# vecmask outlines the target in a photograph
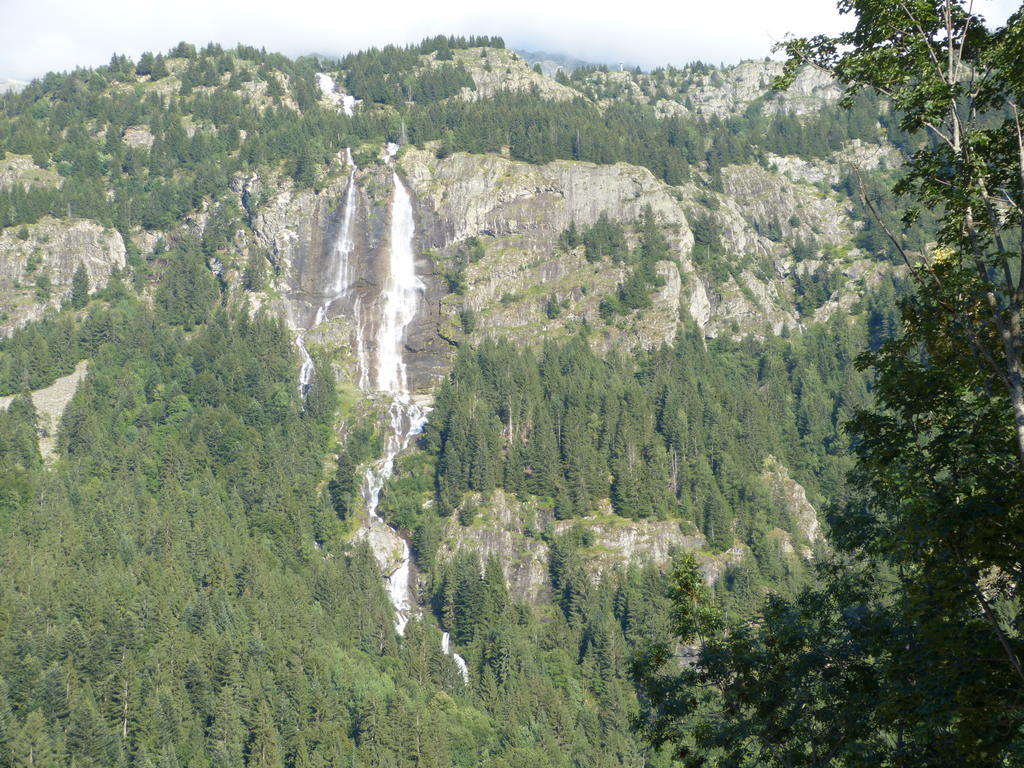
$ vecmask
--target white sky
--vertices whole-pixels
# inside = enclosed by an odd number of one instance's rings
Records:
[[[228,47],[240,42],[295,56],[312,52],[337,55],[373,45],[414,42],[433,34],[498,34],[512,47],[561,53],[594,62],[626,61],[648,68],[670,63],[683,64],[696,59],[715,63],[767,56],[773,43],[789,33],[800,35],[838,32],[848,21],[837,16],[834,0],[619,0],[610,2],[571,0],[508,0],[501,4],[480,0],[398,0],[376,3],[363,0],[159,0],[145,3],[133,0],[0,0],[0,76],[26,80],[49,71],[104,64],[114,51],[137,57],[143,50],[166,51],[182,39],[201,45],[214,40]],[[1001,23],[1016,7],[1016,0],[976,0],[976,6],[993,22]]]

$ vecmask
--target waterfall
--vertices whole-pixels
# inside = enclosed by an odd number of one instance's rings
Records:
[[[351,227],[355,210],[355,192],[356,168],[350,148],[346,148],[345,153],[346,162],[350,168],[348,183],[346,191],[346,199],[341,228],[335,244],[335,257],[334,275],[330,295],[332,301],[345,295],[351,286],[352,278],[352,266],[350,256],[354,248],[354,242],[351,235]]]
[[[442,634],[441,649],[444,654],[451,656],[457,667],[464,682],[469,683],[468,665],[463,657],[452,649],[450,643],[450,635],[447,631]]]
[[[302,360],[300,368],[299,379],[299,390],[300,396],[305,397],[309,389],[314,368],[314,363],[311,356],[306,347],[304,341],[304,331],[297,334],[296,343]]]
[[[329,75],[325,73],[316,73],[316,79],[319,89],[335,108],[341,111],[348,116],[353,116],[355,107],[361,102],[349,94],[338,91],[334,79]]]
[[[365,535],[379,544],[374,548],[385,569],[397,555],[397,563],[385,577],[386,589],[395,610],[395,630],[401,636],[416,610],[416,599],[411,586],[411,552],[407,541],[378,515],[382,488],[393,473],[395,459],[424,428],[429,410],[415,401],[410,390],[404,353],[407,333],[416,315],[425,285],[416,273],[415,222],[409,190],[396,171],[392,170],[393,189],[387,255],[383,263],[380,294],[369,302],[359,294],[351,298],[354,318],[354,343],[358,372],[358,387],[366,394],[386,399],[389,427],[382,456],[366,468],[361,489],[367,515]],[[353,266],[350,256],[353,251],[352,228],[356,204],[356,169],[350,150],[346,149],[346,161],[351,168],[340,230],[334,246],[334,258],[328,286],[311,328],[326,320],[335,301],[349,297],[353,282]],[[304,331],[298,334],[296,342],[302,356],[300,391],[305,395],[312,377],[314,363],[304,345]],[[451,648],[449,633],[444,632],[441,644],[442,651],[453,659],[463,680],[468,682],[468,668],[464,659]],[[334,92],[333,82],[327,75],[317,76],[324,93]],[[387,144],[386,158],[390,163],[398,152],[397,144]],[[378,550],[383,540],[392,552],[382,557]],[[367,329],[376,327],[371,339]]]
[[[302,360],[299,377],[299,390],[303,398],[307,394],[314,370],[314,363],[305,345],[305,333],[324,322],[333,303],[347,294],[351,286],[352,267],[350,255],[354,248],[351,230],[356,201],[356,168],[350,149],[345,149],[345,161],[350,168],[342,224],[333,247],[332,275],[328,289],[321,298],[321,303],[309,328],[298,333],[296,341]]]
[[[365,391],[375,391],[390,399],[388,408],[390,427],[383,456],[367,470],[364,494],[368,516],[373,520],[380,520],[376,513],[383,485],[393,472],[394,459],[422,429],[426,421],[427,411],[413,401],[408,385],[407,369],[403,354],[406,332],[415,317],[420,297],[426,287],[415,272],[415,255],[413,249],[415,226],[410,196],[398,174],[393,172],[394,187],[389,245],[380,295],[373,304],[378,316],[375,344],[375,361],[371,356],[366,340],[365,321],[361,300],[355,303],[356,325],[356,351],[359,369],[360,387]]]
[[[386,527],[402,543],[398,566],[387,576],[387,590],[396,612],[396,630],[401,636],[412,613],[415,601],[410,584],[411,556],[408,544],[377,515],[382,488],[393,472],[395,458],[422,429],[427,417],[426,409],[414,402],[410,393],[404,354],[406,332],[415,317],[420,297],[426,287],[416,274],[414,249],[415,225],[410,195],[397,172],[392,172],[393,194],[388,248],[380,295],[372,306],[378,318],[373,358],[367,345],[362,303],[356,302],[356,348],[361,389],[378,393],[388,398],[389,431],[383,456],[368,467],[365,473],[362,490],[370,527]]]
[[[368,468],[364,477],[363,490],[369,526],[385,527],[397,537],[397,533],[380,518],[377,512],[383,486],[393,472],[395,458],[424,427],[428,411],[413,401],[408,384],[408,375],[404,354],[406,332],[414,319],[425,286],[416,273],[414,249],[415,225],[410,195],[399,175],[393,171],[393,198],[388,256],[378,304],[379,316],[376,337],[376,367],[372,371],[363,331],[357,330],[357,354],[360,359],[360,386],[366,389],[371,381],[374,389],[390,398],[388,409],[390,426],[383,457]],[[414,612],[415,600],[411,585],[411,553],[407,542],[399,536],[401,551],[398,564],[386,577],[387,592],[396,612],[395,629],[401,636]],[[468,682],[468,668],[464,659],[451,648],[449,633],[442,634],[441,651],[452,657],[464,682]],[[389,144],[386,151],[390,160],[397,152],[397,145]],[[357,303],[357,326],[361,326],[361,305]]]
[[[311,384],[312,376],[315,367],[314,362],[305,345],[304,339],[306,330],[297,333],[296,344],[299,349],[302,360],[299,377],[299,388],[300,394],[304,399]],[[326,304],[319,307],[312,323],[310,329],[314,328],[324,321],[326,314]]]
[[[409,193],[397,173],[393,172],[394,195],[391,219],[389,256],[381,296],[381,317],[377,333],[377,354],[376,389],[407,401],[409,397],[406,367],[403,354],[405,331],[415,317],[419,298],[425,287],[415,272],[415,257],[413,251],[413,239],[415,230],[412,207]]]

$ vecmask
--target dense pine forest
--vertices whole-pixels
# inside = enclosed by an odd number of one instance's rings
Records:
[[[346,547],[344,527],[319,482],[330,439],[333,391],[318,393],[322,408],[303,407],[294,383],[293,345],[278,319],[224,311],[210,292],[201,322],[184,332],[198,306],[181,301],[151,310],[115,284],[91,302],[81,323],[65,318],[91,358],[90,375],[66,411],[60,433],[60,462],[46,470],[36,444],[34,407],[22,396],[3,415],[3,624],[4,765],[439,765],[570,765],[580,758],[596,765],[634,760],[644,751],[628,728],[636,704],[628,668],[628,647],[656,631],[667,637],[661,575],[636,568],[587,590],[586,605],[571,612],[537,616],[510,601],[502,577],[476,560],[459,558],[448,573],[453,634],[473,666],[469,687],[440,647],[436,623],[415,621],[399,643],[374,556],[366,546]]]
[[[911,20],[891,4],[862,0],[844,6],[858,24],[845,37],[789,41],[778,79],[744,102],[719,99],[735,69],[707,65],[619,72],[588,65],[547,77],[495,37],[431,37],[418,44],[298,60],[246,46],[190,45],[44,77],[0,98],[0,164],[1,260],[1,287],[11,299],[0,320],[19,312],[0,354],[0,768],[215,768],[613,766],[1024,766],[1020,571],[1024,396],[1021,380],[1023,23],[1020,12],[992,31],[962,3],[924,0]],[[378,514],[407,547],[414,604],[403,632],[391,569],[368,531],[367,488],[398,427],[393,403],[362,384],[360,328],[344,317],[303,325],[288,308],[312,294],[329,306],[279,243],[263,236],[281,198],[315,202],[325,239],[340,229],[351,196],[368,243],[393,237],[399,183],[417,192],[447,182],[439,171],[483,174],[495,158],[525,177],[538,167],[626,168],[649,203],[566,218],[541,245],[516,246],[515,207],[468,237],[421,198],[414,202],[424,295],[443,305],[425,324],[444,347],[415,397],[430,409],[383,482]],[[82,258],[63,284],[47,248],[83,220],[124,247],[102,277]],[[519,306],[523,291],[486,294],[481,270],[542,275],[531,299],[542,308],[529,334],[502,333],[491,309]],[[812,64],[847,90],[801,110],[786,108],[787,88]],[[630,323],[655,326],[670,305],[674,332],[655,343],[616,343]],[[586,274],[569,293],[545,285],[548,262]],[[734,311],[724,333],[696,317],[697,287],[711,315]],[[772,302],[787,306],[787,322],[743,325]],[[42,390],[76,381],[54,418]],[[740,199],[736,171],[772,180]],[[792,203],[815,196],[842,221]],[[412,149],[446,166],[401,165]],[[681,543],[659,556],[644,534]],[[411,370],[428,345],[405,340]],[[743,199],[767,208],[743,220]],[[934,69],[954,49],[964,62]],[[651,189],[680,207],[677,221]]]

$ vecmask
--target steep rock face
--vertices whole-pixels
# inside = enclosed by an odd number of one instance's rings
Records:
[[[660,182],[646,169],[621,163],[608,165],[558,160],[545,165],[533,165],[492,155],[454,154],[442,161],[425,151],[411,150],[403,156],[402,164],[413,187],[423,203],[432,206],[444,224],[442,247],[472,235],[523,235],[550,244],[573,220],[579,225],[590,225],[603,213],[624,221],[634,221],[648,204],[667,225],[677,225],[676,250],[688,250],[693,241],[686,219],[677,202]]]
[[[770,172],[754,164],[722,168],[724,193],[715,197],[716,205],[701,207],[700,201],[709,199],[706,190],[693,190],[700,198],[690,197],[690,212],[693,217],[705,217],[718,227],[726,258],[733,266],[724,280],[708,279],[712,285],[709,316],[704,330],[708,336],[733,335],[737,333],[780,334],[786,327],[797,328],[800,324],[791,287],[786,279],[792,268],[791,250],[798,238],[826,245],[846,244],[851,236],[848,214],[840,205],[814,188],[793,183],[787,178]]]
[[[497,491],[479,518],[470,526],[463,526],[453,518],[446,524],[438,556],[442,561],[463,550],[476,552],[483,561],[492,556],[496,557],[501,565],[511,594],[518,600],[535,603],[549,595],[548,557],[550,548],[537,534],[538,515],[536,510],[521,504],[501,491]]]
[[[566,160],[535,166],[498,156],[457,153],[440,160],[428,151],[409,150],[401,162],[419,200],[422,216],[435,222],[429,241],[442,265],[452,265],[469,237],[484,245],[482,258],[464,266],[461,293],[444,299],[442,334],[457,341],[467,331],[466,314],[472,315],[469,331],[528,343],[573,333],[585,325],[597,350],[656,345],[674,339],[681,317],[690,316],[708,336],[781,333],[785,328],[798,329],[806,320],[797,312],[793,278],[800,270],[795,251],[828,252],[828,266],[844,269],[865,259],[851,244],[857,229],[846,204],[830,191],[755,164],[722,168],[722,192],[694,183],[670,188],[645,169],[623,164],[604,166]],[[626,225],[627,232],[649,205],[670,242],[670,258],[656,267],[665,284],[654,291],[650,308],[606,321],[599,312],[601,300],[616,290],[627,269],[609,260],[587,263],[582,250],[560,247],[559,237],[572,221],[579,227],[591,226],[603,212]],[[705,221],[715,230],[721,254],[694,243],[693,227]],[[853,280],[845,294],[829,297],[830,307],[850,306],[862,284]],[[864,148],[852,145],[845,154],[856,155]]]
[[[113,269],[124,267],[126,255],[125,245],[119,232],[106,229],[95,222],[81,219],[57,220],[48,217],[24,228],[10,228],[0,231],[0,303],[4,316],[0,324],[0,333],[7,335],[28,321],[41,318],[49,307],[59,304],[70,292],[73,275],[80,264],[85,267],[92,290],[103,287]]]
[[[698,322],[706,321],[708,298],[687,257],[694,243],[687,217],[677,197],[646,169],[625,164],[603,165],[559,160],[540,167],[499,157],[458,153],[439,161],[430,152],[409,150],[401,163],[421,204],[437,221],[432,245],[448,258],[470,237],[482,238],[486,255],[467,269],[468,289],[463,297],[450,297],[445,308],[455,334],[455,315],[468,309],[478,314],[481,331],[521,339],[560,335],[584,323],[601,330],[594,340],[597,347],[656,345],[674,338],[681,309],[690,312]],[[586,261],[582,249],[567,250],[557,247],[560,234],[573,222],[582,227],[592,225],[603,213],[628,225],[637,220],[648,205],[665,228],[673,260],[660,263],[657,268],[665,282],[643,319],[627,318],[615,326],[604,327],[598,312],[599,303],[624,278],[624,269],[606,260],[592,264]],[[566,307],[564,317],[550,318],[548,304],[553,301]]]
[[[774,501],[791,515],[802,547],[802,553],[805,558],[811,556],[811,551],[807,545],[813,546],[823,537],[817,512],[807,498],[805,489],[801,485],[791,478],[786,467],[773,456],[769,456],[765,461],[762,477],[768,486]]]
[[[823,106],[836,103],[842,96],[843,90],[839,83],[823,72],[812,67],[804,67],[799,72],[790,87],[781,92],[768,91],[763,112],[777,114],[790,113],[798,115],[808,115],[819,111]],[[776,78],[781,72],[782,65],[778,62],[752,62],[737,66],[736,70],[743,70],[742,76],[750,83],[756,75],[759,83],[763,77]],[[748,74],[747,68],[755,70]]]
[[[740,217],[740,222],[730,221],[724,234],[729,244],[739,253],[753,253],[758,249],[776,249],[777,243],[787,247],[798,237],[816,240],[820,244],[838,245],[847,242],[851,236],[850,212],[834,199],[817,188],[792,182],[787,178],[756,165],[727,166],[722,172],[725,201],[734,203],[734,210]],[[774,240],[762,234],[769,231],[777,224],[778,230]]]
[[[493,97],[497,92],[535,92],[544,98],[556,101],[568,101],[579,95],[576,91],[532,70],[524,59],[509,49],[479,48],[453,50],[453,59],[464,66],[474,81],[475,89],[464,89],[462,95],[464,99],[473,100]],[[434,66],[446,63],[436,61],[436,54],[429,57],[429,63]]]
[[[380,286],[377,271],[386,254],[394,168],[412,192],[416,223],[417,272],[430,284],[405,348],[417,389],[425,394],[446,365],[441,336],[462,340],[459,313],[476,313],[476,334],[506,335],[518,343],[534,343],[571,332],[586,322],[598,349],[646,346],[672,340],[682,317],[691,316],[708,334],[773,333],[810,321],[794,311],[793,275],[807,275],[828,262],[825,257],[793,259],[794,242],[811,239],[819,250],[827,249],[852,282],[874,280],[882,266],[858,256],[850,244],[856,231],[842,202],[804,180],[756,165],[723,168],[720,194],[698,184],[670,188],[642,168],[559,161],[539,167],[492,155],[455,154],[440,160],[428,149],[405,148],[395,164],[373,164],[356,172],[352,295],[371,298]],[[626,563],[649,561],[666,568],[676,550],[698,551],[705,577],[712,583],[749,553],[743,545],[721,553],[708,553],[703,536],[683,529],[678,521],[626,521],[607,512],[584,520],[554,521],[548,511],[497,492],[470,526],[448,520],[439,554],[443,559],[464,548],[499,559],[513,595],[527,601],[543,600],[550,594],[548,535],[561,536],[577,525],[586,535],[581,554],[594,578]],[[253,224],[252,244],[264,249],[277,269],[276,300],[296,328],[308,327],[336,265],[338,229],[347,195],[347,169],[341,169],[319,192],[294,190],[287,182],[249,178],[236,180],[235,189]],[[571,222],[587,227],[603,213],[624,223],[631,246],[638,244],[632,225],[649,205],[670,243],[670,259],[656,265],[664,284],[654,290],[651,307],[605,324],[597,305],[624,278],[625,268],[610,261],[588,262],[582,248],[562,248],[558,237]],[[792,529],[771,532],[782,552],[807,557],[819,534],[815,509],[781,464],[767,465],[762,479],[794,522]],[[352,381],[354,317],[350,301],[332,304],[329,320],[307,334],[306,343],[330,350],[341,379]],[[694,257],[693,221],[713,220],[733,270],[724,281]],[[471,238],[479,239],[483,254],[464,264],[465,291],[446,295],[439,272],[453,264],[459,250],[470,248]],[[390,535],[370,538],[381,561],[399,563],[401,543]],[[819,315],[842,308],[843,295],[818,310]],[[545,310],[553,300],[562,307],[556,314]]]
[[[583,525],[593,539],[593,545],[585,553],[593,575],[599,576],[617,567],[648,560],[662,567],[667,567],[676,551],[701,549],[706,545],[705,537],[700,533],[684,531],[685,525],[678,521],[642,520],[630,520],[609,514],[605,517],[584,520]],[[561,521],[555,524],[556,534],[564,533],[578,523],[574,521]]]
[[[888,144],[869,144],[855,138],[825,159],[805,159],[793,156],[768,155],[768,162],[775,170],[796,181],[801,181],[813,184],[836,184],[846,174],[854,170],[864,172],[898,169],[903,163],[903,158],[896,148]]]
[[[296,189],[289,181],[278,178],[265,180],[257,176],[237,177],[231,183],[244,210],[249,214],[252,232],[251,238],[242,237],[238,244],[240,251],[255,247],[270,260],[275,276],[268,300],[272,309],[282,315],[293,329],[311,328],[315,324],[318,310],[326,305],[333,332],[312,337],[335,355],[340,377],[352,383],[356,378],[352,349],[357,300],[365,308],[380,292],[383,278],[381,267],[387,257],[390,202],[394,187],[391,166],[377,165],[356,171],[354,211],[349,234],[353,247],[348,253],[338,251],[348,191],[348,169],[341,161],[319,191]],[[449,347],[438,334],[441,286],[424,245],[434,230],[434,221],[427,216],[416,222],[417,273],[425,287],[417,316],[406,340],[411,388],[420,391],[430,389],[443,368]],[[332,296],[330,287],[345,262],[351,283],[344,296]],[[374,327],[365,327],[363,332],[372,340]],[[347,334],[338,330],[342,325],[349,330]]]
[[[773,158],[785,161],[786,172],[751,164],[723,167],[721,194],[691,185],[683,188],[690,218],[710,222],[718,234],[724,254],[717,269],[704,270],[710,307],[704,325],[706,336],[766,335],[800,328],[811,319],[822,322],[839,309],[849,309],[866,289],[875,287],[893,269],[853,246],[859,224],[853,219],[849,204],[821,183],[831,178],[839,179],[844,158],[857,157],[869,162],[867,149],[857,141],[834,155],[832,160],[810,164],[795,158]],[[839,270],[847,279],[809,319],[798,312],[794,278],[808,276],[820,267]],[[817,185],[791,172],[797,168],[817,177]],[[800,249],[815,256],[798,260],[796,254]],[[702,245],[698,245],[692,261],[700,261]],[[885,152],[869,156],[884,163]]]
[[[345,188],[343,180],[334,180],[318,192],[307,189],[295,189],[289,180],[278,178],[265,179],[257,175],[235,177],[231,183],[242,207],[249,217],[253,242],[239,242],[240,248],[257,247],[264,253],[274,269],[275,279],[273,288],[280,298],[276,302],[276,308],[292,327],[306,327],[310,324],[328,280],[332,246]]]
[[[868,292],[877,289],[884,279],[892,277],[906,278],[908,272],[905,266],[896,266],[868,258],[857,258],[840,266],[840,271],[845,281],[843,289],[834,293],[825,303],[814,311],[813,318],[815,322],[824,322],[838,314],[849,312],[855,303]],[[798,268],[806,273],[827,262],[816,260],[807,260],[799,264]]]
[[[760,60],[743,62],[733,67],[696,76],[685,92],[685,104],[672,99],[660,99],[655,106],[661,115],[690,114],[724,117],[742,114],[755,100],[762,99],[761,111],[766,114],[782,114],[789,113],[801,116],[815,114],[825,106],[837,102],[843,93],[839,84],[824,73],[809,67],[801,70],[790,87],[780,93],[771,90],[773,80],[782,74],[783,66],[781,62]]]
[[[395,168],[412,192],[416,223],[417,272],[429,285],[405,348],[416,388],[425,394],[446,365],[442,338],[465,339],[459,314],[476,313],[476,334],[505,335],[522,344],[567,334],[586,323],[598,349],[646,346],[672,340],[682,316],[694,319],[708,334],[775,333],[808,321],[795,313],[792,275],[806,275],[826,262],[820,258],[793,260],[794,242],[807,238],[832,254],[852,252],[843,269],[868,280],[876,268],[849,249],[855,230],[842,203],[806,181],[755,165],[723,168],[720,194],[698,184],[670,188],[644,169],[623,164],[605,166],[561,160],[539,167],[497,156],[456,154],[440,160],[428,149],[405,148],[395,164],[373,164],[356,172],[352,296],[331,305],[329,320],[307,334],[306,342],[330,351],[341,380],[353,381],[353,297],[371,298],[380,287],[379,265],[386,255]],[[464,548],[498,558],[515,598],[538,602],[550,594],[548,535],[561,536],[577,525],[586,535],[581,554],[594,578],[626,563],[649,561],[666,568],[675,550],[696,550],[709,583],[750,553],[742,545],[722,553],[708,553],[703,536],[683,529],[678,521],[625,521],[608,513],[582,520],[554,521],[546,510],[496,492],[471,526],[448,520],[439,554],[443,559]],[[297,190],[279,179],[238,178],[233,185],[253,225],[249,245],[263,249],[277,270],[272,300],[296,328],[308,328],[336,266],[338,232],[347,195],[347,169],[342,164],[318,192]],[[632,247],[638,243],[632,225],[650,205],[670,244],[670,258],[655,267],[664,283],[653,292],[651,308],[605,323],[597,305],[624,278],[625,268],[610,261],[588,262],[582,248],[562,248],[558,236],[572,223],[589,227],[603,212],[624,224]],[[795,533],[773,531],[781,551],[807,556],[818,534],[816,511],[782,465],[772,464],[763,479],[794,520]],[[693,223],[706,218],[716,223],[726,257],[735,267],[724,281],[695,263]],[[464,264],[465,291],[446,295],[439,272],[453,265],[460,250],[470,248],[471,237],[480,240],[483,254]],[[393,536],[370,537],[380,560],[397,565],[402,544]],[[548,311],[553,300],[561,309]]]
[[[401,564],[407,553],[401,538],[395,530],[378,520],[373,520],[370,525],[360,527],[353,537],[352,541],[366,541],[385,575],[390,576]]]

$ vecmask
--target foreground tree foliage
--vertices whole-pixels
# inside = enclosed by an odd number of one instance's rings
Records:
[[[1024,91],[1024,19],[1020,10],[1001,29],[989,31],[967,3],[933,0],[899,3],[855,0],[840,2],[840,10],[857,15],[856,29],[835,39],[822,37],[787,43],[791,72],[806,62],[827,69],[852,89],[874,88],[903,113],[902,128],[923,133],[923,140],[897,190],[943,213],[938,245],[927,255],[908,252],[899,234],[878,219],[916,277],[917,295],[902,306],[903,334],[860,362],[877,370],[876,405],[851,421],[858,459],[850,500],[831,517],[836,556],[820,566],[821,583],[792,600],[772,600],[758,622],[715,634],[696,634],[700,587],[684,564],[675,579],[688,587],[676,596],[678,640],[701,648],[697,664],[676,673],[665,648],[654,648],[638,672],[655,706],[643,725],[655,743],[672,742],[691,765],[863,766],[987,766],[1024,764],[1024,693],[1021,553],[1024,549],[1024,397],[1021,390],[1022,212],[1024,205],[1024,138],[1019,117]]]

